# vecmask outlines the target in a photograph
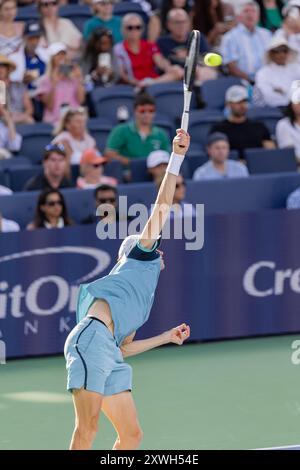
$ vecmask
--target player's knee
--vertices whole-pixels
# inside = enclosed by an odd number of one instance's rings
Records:
[[[80,435],[85,437],[88,440],[93,440],[98,431],[98,415],[96,416],[91,416],[90,418],[82,420],[79,420],[76,426],[77,431]]]
[[[140,444],[143,438],[143,432],[140,426],[134,426],[136,427],[130,429],[128,433],[127,433],[125,437],[126,441],[131,443],[134,447],[138,447]],[[121,436],[121,440],[122,442],[122,438]]]

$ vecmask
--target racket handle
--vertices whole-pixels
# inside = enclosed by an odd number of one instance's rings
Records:
[[[189,111],[184,111],[183,116],[182,114],[181,128],[186,132],[188,131],[189,117]]]

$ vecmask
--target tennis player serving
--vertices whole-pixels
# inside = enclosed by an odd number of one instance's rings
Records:
[[[68,336],[65,345],[66,366],[68,374],[68,390],[72,392],[75,411],[75,427],[69,449],[91,449],[97,431],[100,412],[103,411],[115,428],[117,437],[113,450],[130,450],[138,448],[142,438],[142,434],[132,393],[132,367],[124,361],[124,357],[135,355],[167,343],[174,343],[180,345],[190,336],[190,327],[184,323],[157,336],[143,340],[133,341],[136,330],[144,324],[149,317],[160,272],[164,267],[163,252],[159,250],[160,234],[169,215],[176,186],[176,179],[190,143],[190,137],[183,129],[179,129],[173,141],[173,151],[152,212],[141,235],[133,235],[126,238],[120,246],[117,263],[108,275],[91,283],[80,285],[77,308],[77,319],[78,323]]]

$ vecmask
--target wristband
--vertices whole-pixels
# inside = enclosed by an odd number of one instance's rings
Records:
[[[177,154],[173,152],[172,151],[168,165],[167,169],[166,171],[177,176],[179,175],[181,166],[185,156]]]

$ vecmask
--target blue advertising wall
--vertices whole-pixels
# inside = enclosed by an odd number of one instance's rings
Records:
[[[149,337],[184,322],[191,325],[191,340],[208,340],[271,334],[299,332],[300,328],[300,235],[300,211],[269,210],[254,213],[218,215],[207,216],[205,220],[205,241],[203,249],[198,251],[185,251],[185,240],[164,240],[161,245],[164,252],[166,268],[161,274],[154,304],[149,320],[138,332],[137,338]],[[95,226],[76,226],[58,230],[41,230],[0,235],[0,339],[5,342],[8,357],[62,353],[66,336],[75,323],[76,296],[79,283],[88,281],[107,274],[114,264],[120,242],[116,240],[101,241],[96,236]]]

